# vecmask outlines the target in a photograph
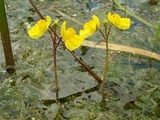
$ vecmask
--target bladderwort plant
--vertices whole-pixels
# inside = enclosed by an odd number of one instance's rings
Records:
[[[36,39],[42,37],[45,32],[48,31],[51,37],[51,38],[53,45],[53,51],[54,71],[55,76],[54,80],[56,85],[56,98],[57,102],[59,98],[58,94],[59,90],[59,86],[57,70],[57,60],[56,56],[57,48],[60,42],[61,42],[77,61],[86,69],[95,80],[99,83],[100,87],[100,91],[103,97],[103,99],[105,98],[104,89],[105,86],[107,86],[107,83],[105,82],[107,79],[108,67],[109,63],[108,56],[108,45],[109,35],[111,31],[112,26],[113,27],[123,30],[129,29],[131,24],[131,20],[128,18],[123,18],[117,14],[112,14],[110,11],[107,15],[107,19],[105,20],[104,21],[105,32],[102,32],[100,29],[100,22],[99,18],[95,15],[93,15],[91,20],[87,21],[83,26],[81,30],[77,33],[75,29],[71,27],[67,28],[67,23],[68,22],[64,21],[61,26],[60,35],[57,34],[57,28],[59,25],[58,19],[56,20],[51,24],[51,17],[47,15],[45,18],[42,15],[38,9],[35,5],[32,0],[29,0],[29,1],[41,19],[32,27],[28,29],[28,34],[31,38]],[[85,39],[93,35],[96,31],[100,31],[100,32],[104,39],[106,43],[106,56],[105,61],[104,74],[103,79],[95,74],[87,65],[87,64],[76,56],[75,55],[73,52],[74,50],[79,48],[82,44]]]
[[[105,98],[104,89],[103,91],[105,85],[105,81],[107,78],[108,68],[109,62],[109,58],[108,56],[109,52],[108,45],[109,41],[109,37],[111,30],[112,26],[114,26],[116,28],[123,30],[129,29],[131,24],[131,22],[130,18],[123,18],[117,14],[112,14],[110,11],[107,15],[107,19],[105,21],[104,19],[105,34],[105,36],[102,31],[101,33],[104,37],[106,45],[106,53],[105,64],[104,73],[103,80],[101,86],[101,92],[103,97],[102,100],[102,102]]]

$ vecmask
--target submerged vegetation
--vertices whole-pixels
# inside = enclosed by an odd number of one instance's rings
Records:
[[[2,56],[1,46],[2,42],[0,41],[0,98],[0,120],[53,120],[63,120],[67,119],[72,120],[118,120],[137,119],[156,120],[160,119],[160,59],[159,20],[160,3],[149,0],[115,0],[111,1],[83,0],[28,0],[24,1],[20,0],[13,1],[5,0],[8,22],[13,49],[13,54],[15,62],[15,68],[16,72],[8,73],[6,71],[7,64]],[[4,55],[8,54],[4,50]],[[0,29],[2,34],[3,29]]]

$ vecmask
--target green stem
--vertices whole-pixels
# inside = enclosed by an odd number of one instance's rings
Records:
[[[105,79],[106,81],[108,70],[109,59],[108,54],[109,53],[108,50],[109,52],[108,45],[108,40],[110,32],[112,25],[109,27],[107,34],[106,32],[106,38],[105,36],[106,40],[105,38],[106,42],[106,60],[105,64],[104,75],[102,84],[104,84]]]
[[[100,89],[100,91],[102,95],[102,102],[101,100],[102,104],[105,104],[105,96],[104,89],[106,85],[107,87],[107,83],[105,81],[107,78],[108,69],[109,61],[108,52],[109,54],[108,50],[109,52],[108,45],[108,40],[110,32],[112,25],[111,25],[108,30],[107,32],[107,26],[105,26],[105,35],[106,33],[105,39],[106,43],[105,41],[106,45],[106,54],[105,63],[104,74],[102,83]]]
[[[7,68],[7,70],[10,74],[11,73],[15,71],[14,66],[15,65],[14,62],[12,50],[11,44],[9,31],[8,24],[6,16],[5,6],[4,4],[4,0],[0,0],[0,30],[1,36],[3,47],[6,64]]]

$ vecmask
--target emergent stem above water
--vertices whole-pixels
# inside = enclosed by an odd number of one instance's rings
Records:
[[[2,42],[4,53],[5,58],[6,62],[7,70],[10,74],[11,73],[15,71],[14,66],[14,62],[12,50],[11,44],[9,31],[8,24],[6,16],[5,6],[4,4],[4,0],[0,0],[0,30]]]

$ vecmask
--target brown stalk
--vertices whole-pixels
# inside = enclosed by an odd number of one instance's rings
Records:
[[[2,42],[4,53],[6,63],[7,69],[6,68],[7,72],[12,73],[15,71],[14,67],[15,63],[14,65],[14,60],[13,56],[11,43],[9,31],[8,24],[6,16],[5,6],[4,4],[4,0],[0,0],[0,30]]]
[[[41,13],[33,2],[32,0],[29,0],[30,3],[34,9],[37,13],[38,15],[41,19],[45,19]]]
[[[102,31],[101,29],[98,29],[101,34],[102,35],[105,40],[106,38],[106,37]]]
[[[57,68],[56,55],[57,50],[56,47],[56,34],[55,36],[56,32],[56,25],[54,28],[54,38],[51,31],[49,30],[48,30],[50,34],[52,41],[53,50],[53,54],[54,58],[53,56],[54,66],[54,73],[55,79],[56,93],[56,98],[58,101],[59,97],[59,84],[57,72]]]

